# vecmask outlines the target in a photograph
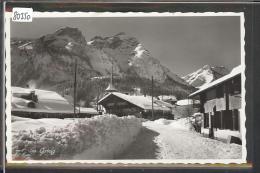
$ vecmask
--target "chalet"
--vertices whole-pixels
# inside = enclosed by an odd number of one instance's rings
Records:
[[[63,97],[59,94],[53,91],[37,89],[33,89],[17,87],[12,87],[11,114],[17,116],[35,118],[74,118],[74,110],[73,105],[68,102],[68,100]],[[99,113],[92,109],[82,108],[77,110],[77,117],[90,117]]]
[[[147,96],[147,97],[143,96],[129,95],[118,92],[110,92],[98,101],[98,104],[102,105],[105,108],[106,112],[120,116],[134,115],[138,117],[148,118],[152,118],[152,112],[153,110],[155,120],[157,118],[165,117],[173,119],[171,108],[172,105],[163,101],[155,99],[153,101],[153,105],[152,102],[152,98]]]
[[[120,116],[134,115],[138,117],[153,119],[161,118],[162,117],[172,119],[174,118],[172,114],[172,106],[171,104],[155,98],[149,96],[135,95],[130,95],[118,92],[116,88],[114,87],[113,82],[113,64],[112,62],[111,71],[111,75],[110,82],[107,87],[105,91],[106,93],[103,98],[102,98],[98,101],[98,105],[100,105],[104,108],[106,113],[113,114]],[[135,94],[139,93],[140,95],[140,88],[134,88],[134,90],[136,90]]]
[[[228,134],[228,138],[232,138],[241,142],[239,138],[241,139],[240,128],[241,122],[240,124],[241,116],[241,101],[242,103],[241,96],[241,66],[237,66],[239,67],[234,68],[230,73],[212,82],[207,85],[202,87],[197,91],[189,95],[190,98],[199,98],[200,102],[200,112],[203,113],[203,120],[201,132],[207,135],[211,138],[218,138],[222,134]]]
[[[159,99],[163,101],[167,102],[173,105],[174,104],[177,102],[177,98],[173,95],[162,95],[158,96]]]

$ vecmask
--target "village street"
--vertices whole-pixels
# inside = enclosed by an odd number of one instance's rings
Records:
[[[117,159],[232,159],[241,158],[241,146],[236,144],[227,144],[219,141],[206,138],[197,133],[184,128],[179,124],[172,121],[167,120],[163,121],[158,120],[156,121],[148,121],[143,123],[143,127],[135,142],[130,145]]]

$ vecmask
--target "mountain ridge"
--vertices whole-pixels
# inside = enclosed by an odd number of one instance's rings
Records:
[[[152,75],[158,90],[158,94],[170,92],[174,92],[182,97],[188,94],[195,89],[179,76],[173,73],[167,68],[161,64],[159,60],[151,55],[151,54],[135,37],[129,36],[122,32],[110,37],[104,37],[98,36],[94,37],[89,41],[86,40],[81,31],[77,28],[63,27],[51,34],[44,35],[36,39],[26,39],[20,40],[17,38],[12,40],[11,45],[12,69],[12,86],[24,86],[32,82],[37,88],[50,88],[54,90],[66,90],[71,87],[73,79],[75,60],[78,59],[78,85],[84,87],[92,88],[89,84],[92,78],[105,76],[109,76],[111,72],[111,68],[113,63],[113,73],[121,79],[125,78],[131,80],[137,81],[137,83],[124,81],[130,86],[127,86],[118,80],[121,86],[117,86],[123,90],[129,90],[133,87],[145,87],[142,90],[148,92],[147,86],[143,81],[150,82]],[[105,78],[101,83],[103,92],[105,86],[109,82]]]

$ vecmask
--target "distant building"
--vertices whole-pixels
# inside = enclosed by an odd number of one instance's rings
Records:
[[[22,45],[18,46],[18,49],[23,50],[32,50],[33,48],[33,43],[31,42],[27,42],[29,43],[26,43]]]
[[[196,105],[199,105],[200,103],[200,101],[198,100],[188,99],[184,99],[182,100],[178,100],[175,104],[179,106],[183,106],[194,105],[192,106]]]
[[[73,118],[74,114],[73,105],[69,103],[67,99],[66,99],[56,92],[47,90],[35,89],[24,88],[18,87],[12,87],[11,92],[12,90],[11,111],[12,115],[24,117],[35,118]],[[80,109],[78,109],[77,113],[77,117],[90,117],[99,113],[93,109],[89,108],[81,108],[81,112],[79,111]]]
[[[105,109],[107,113],[114,114],[120,116],[134,115],[138,117],[148,118],[152,118],[152,109],[154,112],[154,119],[163,117],[173,119],[171,108],[172,105],[168,103],[164,102],[160,100],[154,99],[153,108],[152,107],[152,101],[151,97],[129,95],[117,92],[110,92],[98,101],[98,104],[102,105]]]
[[[159,98],[159,99],[166,102],[173,104],[175,104],[177,102],[177,98],[173,95],[161,95],[157,97]]]
[[[232,70],[229,74],[222,77],[202,87],[197,91],[189,95],[190,98],[199,98],[201,104],[200,111],[203,115],[202,132],[212,138],[218,137],[221,131],[226,130],[232,136],[240,138],[240,134],[241,106],[241,65]]]
[[[147,96],[147,97],[140,95],[140,88],[134,88],[134,90],[133,94],[135,95],[130,95],[118,92],[116,88],[114,87],[113,82],[113,62],[111,65],[111,73],[110,82],[108,86],[105,91],[106,91],[106,93],[103,98],[102,98],[98,101],[98,105],[102,105],[100,106],[105,109],[105,112],[110,114],[114,114],[118,116],[123,116],[134,115],[138,117],[153,119],[161,118],[162,117],[167,118],[174,119],[171,108],[172,108],[172,105],[166,102]]]

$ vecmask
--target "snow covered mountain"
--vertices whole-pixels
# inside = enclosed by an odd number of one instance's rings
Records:
[[[121,83],[118,87],[127,90],[134,87],[140,87],[144,90],[144,86],[149,82],[152,76],[159,87],[158,91],[163,88],[168,91],[177,91],[186,94],[190,93],[194,88],[177,75],[173,73],[159,62],[160,61],[151,55],[149,51],[134,37],[129,36],[124,33],[119,33],[113,36],[107,37],[96,36],[87,42],[81,31],[76,28],[64,27],[51,34],[45,35],[37,39],[12,39],[11,43],[12,73],[12,85],[23,87],[29,83],[34,85],[37,88],[52,89],[61,91],[72,86],[74,68],[75,60],[78,59],[78,76],[79,86],[83,88],[88,86],[89,81],[94,78],[109,81],[107,77],[110,75],[113,62],[113,73],[118,78],[125,79],[129,79],[127,84]],[[102,89],[108,84],[102,83]]]
[[[212,66],[206,65],[200,69],[183,77],[182,77],[186,82],[195,87],[198,88],[215,80],[229,73],[229,70],[226,68],[222,66],[210,67]]]

